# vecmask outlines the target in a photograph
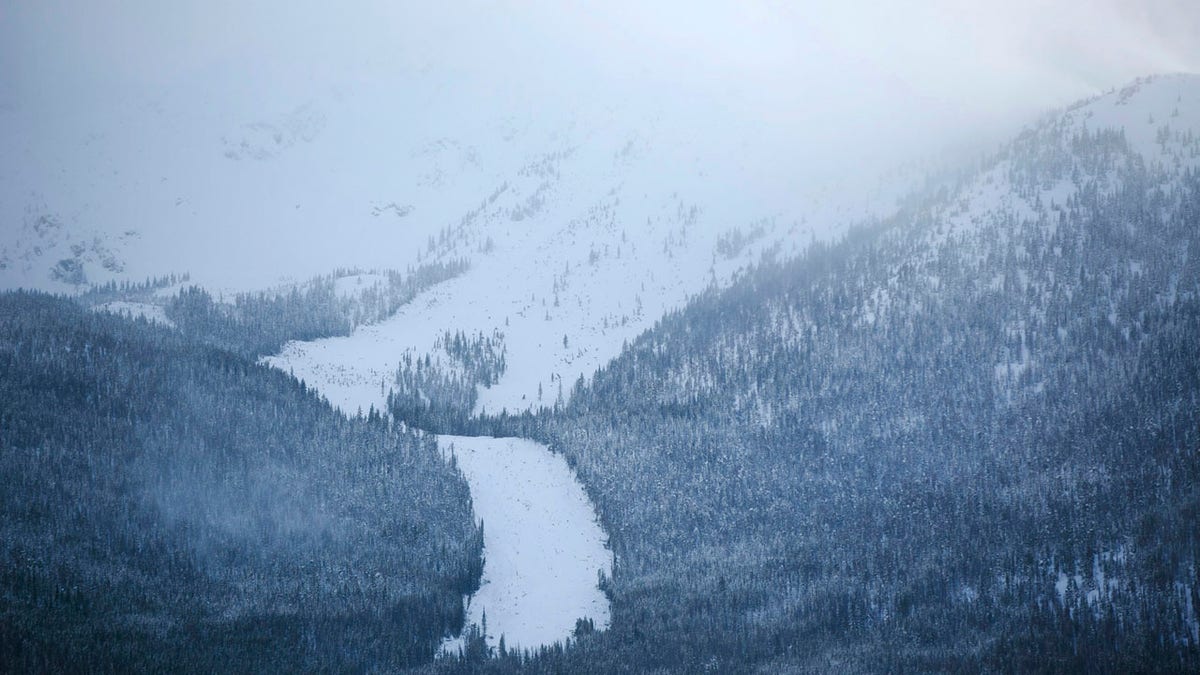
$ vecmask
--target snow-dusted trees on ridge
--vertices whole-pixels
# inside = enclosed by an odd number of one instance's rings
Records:
[[[185,288],[165,307],[166,316],[184,332],[196,339],[247,356],[260,356],[278,352],[288,340],[308,340],[349,334],[356,326],[377,322],[390,316],[424,290],[462,273],[468,265],[465,261],[425,263],[405,274],[393,271],[386,271],[386,283],[372,285],[355,294],[338,294],[336,284],[338,279],[359,272],[341,270],[331,275],[319,277],[283,292],[239,293],[230,304],[214,300],[208,292],[197,286]]]

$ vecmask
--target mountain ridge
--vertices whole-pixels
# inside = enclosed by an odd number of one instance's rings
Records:
[[[761,267],[669,314],[575,392],[565,412],[542,423],[498,420],[539,436],[568,457],[598,507],[615,550],[612,627],[565,661],[608,673],[631,661],[663,668],[752,670],[1178,670],[1186,673],[1200,660],[1196,578],[1200,405],[1200,265],[1196,264],[1200,202],[1199,142],[1185,131],[1171,134],[1162,150],[1137,143],[1156,134],[1077,126],[1084,105],[1037,124],[980,167],[835,244],[818,243],[798,259]],[[1129,107],[1164,83],[1151,80],[1123,98]],[[1123,99],[1117,92],[1095,100],[1093,118]],[[1195,92],[1196,77],[1165,80]],[[1151,125],[1134,106],[1132,125]]]

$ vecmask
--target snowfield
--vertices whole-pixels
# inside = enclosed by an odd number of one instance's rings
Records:
[[[507,648],[535,648],[569,638],[578,618],[591,618],[599,630],[609,626],[609,603],[598,587],[599,571],[611,576],[611,554],[591,503],[563,458],[542,445],[525,439],[449,436],[439,436],[439,445],[448,456],[452,455],[468,481],[477,515],[484,521],[485,562],[481,589],[469,600],[467,623],[482,625],[486,616],[488,643],[495,647],[502,635]],[[449,640],[442,649],[452,652],[461,646],[461,639]]]

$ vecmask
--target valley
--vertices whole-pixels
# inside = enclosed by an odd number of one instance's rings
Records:
[[[327,672],[486,675],[676,673],[1200,673],[1200,42],[1200,9],[1183,2],[880,3],[400,3],[364,0],[339,8],[270,2],[66,3],[49,0],[0,11],[0,672]]]

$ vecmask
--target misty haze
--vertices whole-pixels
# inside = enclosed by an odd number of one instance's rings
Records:
[[[311,2],[5,0],[0,10],[0,672],[839,673],[950,672],[1200,672],[1200,9],[1190,0],[554,2],[512,0]]]

